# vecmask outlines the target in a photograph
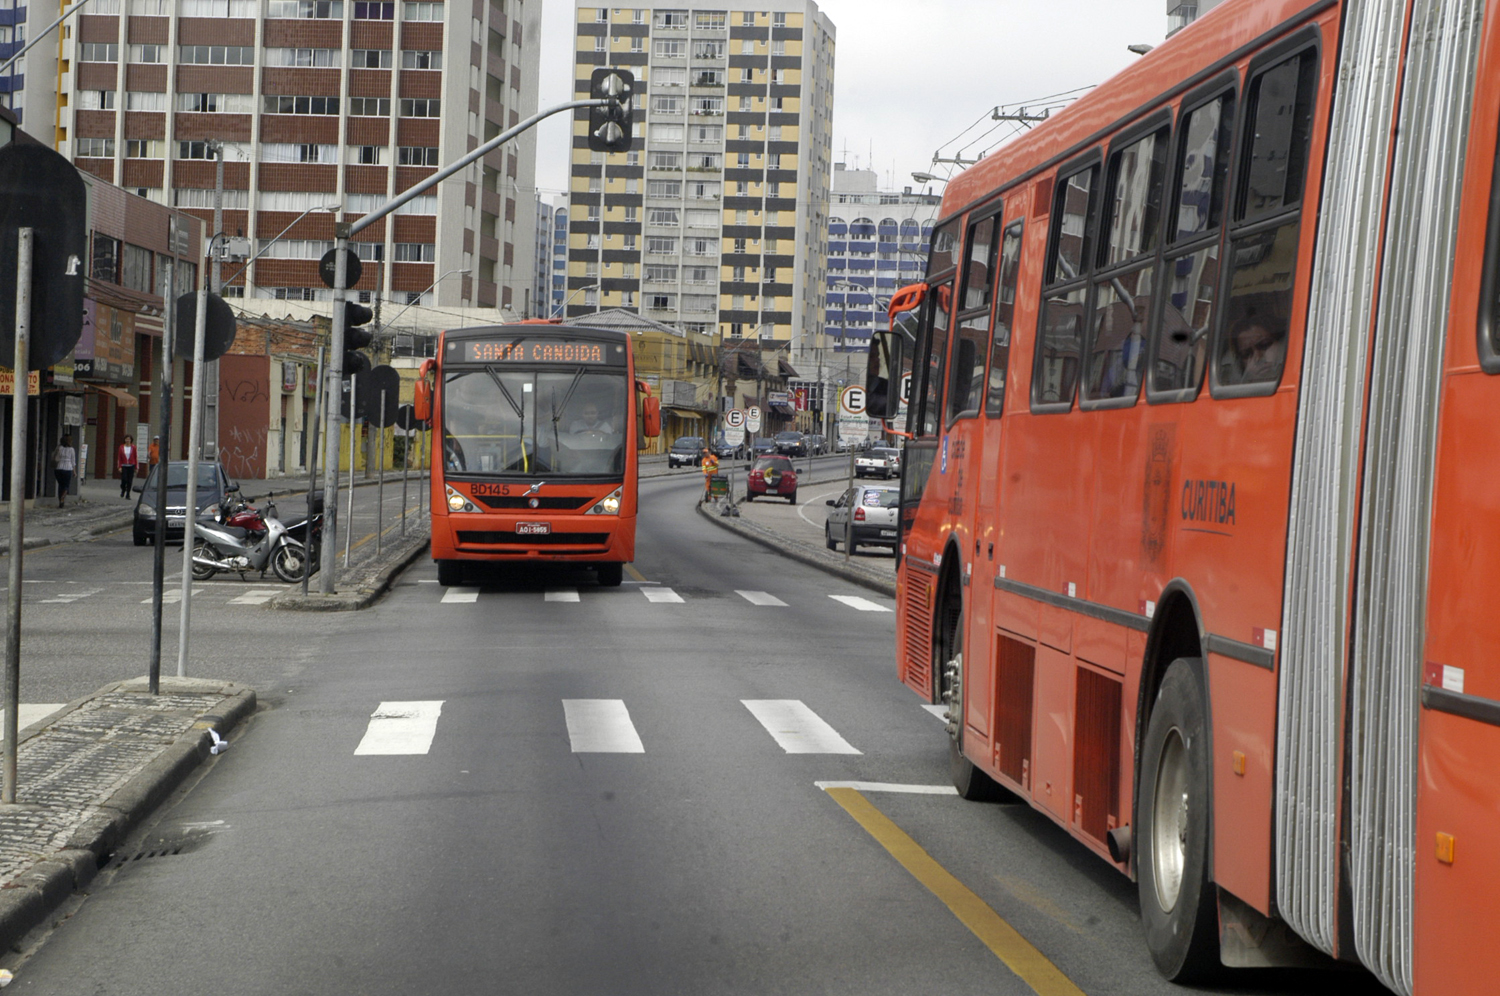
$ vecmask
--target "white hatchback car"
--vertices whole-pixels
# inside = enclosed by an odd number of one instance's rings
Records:
[[[860,546],[882,546],[894,550],[897,542],[900,495],[899,489],[891,486],[867,485],[860,484],[849,488],[836,500],[825,501],[830,508],[825,523],[825,544],[828,550],[837,549],[839,544],[848,538],[852,514],[852,540],[848,549],[851,554]]]

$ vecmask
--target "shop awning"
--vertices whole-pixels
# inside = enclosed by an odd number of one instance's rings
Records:
[[[699,420],[703,416],[698,412],[687,409],[668,407],[666,410],[678,417],[690,420]]]
[[[105,385],[88,384],[88,388],[97,392],[113,397],[121,407],[136,407],[138,403],[137,398],[124,389]]]
[[[770,411],[777,414],[785,416],[796,416],[796,411],[791,405],[776,403],[768,406]]]

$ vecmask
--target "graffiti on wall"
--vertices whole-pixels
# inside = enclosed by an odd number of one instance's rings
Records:
[[[269,357],[229,355],[220,358],[219,452],[227,473],[233,478],[263,478],[267,476],[267,458],[271,388]]]

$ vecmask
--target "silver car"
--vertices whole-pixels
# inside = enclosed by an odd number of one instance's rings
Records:
[[[858,546],[882,546],[894,550],[897,542],[900,492],[896,487],[860,484],[849,488],[837,499],[825,501],[829,508],[825,524],[825,544],[828,550],[835,550],[849,535],[850,520],[852,515],[852,541],[849,548],[851,554],[857,552]]]
[[[876,446],[857,458],[855,468],[856,477],[877,476],[887,479],[900,475],[900,451],[892,447]]]

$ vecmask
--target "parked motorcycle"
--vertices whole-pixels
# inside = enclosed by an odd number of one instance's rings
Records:
[[[286,524],[287,534],[304,548],[307,562],[311,564],[311,569],[315,574],[320,563],[324,516],[324,507],[323,492],[319,490],[312,493],[308,502],[308,514],[301,518]],[[298,580],[302,579],[299,572]]]
[[[227,507],[222,518],[247,522],[246,526],[231,525],[226,522],[194,522],[193,579],[205,580],[221,572],[238,573],[243,581],[248,572],[258,571],[262,579],[268,566],[282,582],[292,583],[300,580],[308,562],[306,551],[300,542],[290,536],[286,527],[277,517],[276,506],[269,499],[261,510],[254,510],[237,504],[232,512]]]

